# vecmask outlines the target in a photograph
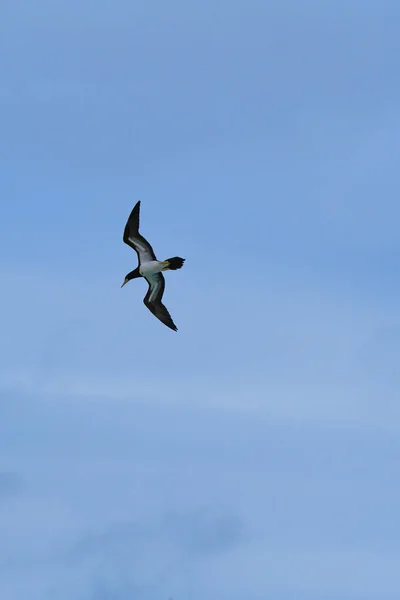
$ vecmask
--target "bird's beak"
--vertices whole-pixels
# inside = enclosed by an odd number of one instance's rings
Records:
[[[122,283],[121,288],[128,282],[128,279],[125,278],[124,282]]]

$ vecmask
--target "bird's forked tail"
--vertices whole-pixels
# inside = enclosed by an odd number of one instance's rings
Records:
[[[176,270],[181,269],[185,261],[186,260],[180,257],[174,257],[168,259],[164,261],[163,262],[165,266],[162,270]]]

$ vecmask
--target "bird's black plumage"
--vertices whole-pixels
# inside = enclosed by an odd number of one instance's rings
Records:
[[[157,260],[152,247],[146,239],[139,233],[140,213],[140,201],[138,201],[132,210],[126,224],[123,237],[123,241],[136,251],[138,257],[139,263]]]
[[[165,279],[162,273],[160,272],[146,277],[146,279],[149,285],[147,293],[143,301],[147,308],[163,323],[172,330],[177,331],[177,328],[171,317],[170,313],[162,302],[162,299],[165,287]]]
[[[164,270],[176,270],[182,268],[185,259],[178,257],[174,257],[161,262],[157,260],[153,248],[145,238],[139,233],[140,213],[140,202],[139,200],[131,212],[127,221],[123,236],[123,241],[136,251],[138,258],[139,266],[128,274],[125,278],[123,286],[130,280],[140,277],[144,277],[148,283],[148,290],[143,301],[146,306],[152,313],[157,318],[168,327],[176,332],[178,330],[162,300],[165,288],[165,279],[161,271]]]

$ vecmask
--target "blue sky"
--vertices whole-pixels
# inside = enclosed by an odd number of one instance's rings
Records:
[[[0,21],[1,188],[0,269],[2,280],[0,371],[0,596],[12,600],[262,600],[390,600],[399,598],[400,531],[398,466],[400,451],[399,370],[400,332],[398,259],[400,254],[398,157],[400,149],[398,1],[324,0],[181,2],[5,2]],[[158,322],[142,304],[146,283],[137,280],[120,290],[124,275],[136,266],[136,256],[121,240],[126,219],[136,200],[142,199],[142,231],[152,242],[158,257],[185,256],[184,269],[167,275],[165,301],[179,329],[176,334]]]

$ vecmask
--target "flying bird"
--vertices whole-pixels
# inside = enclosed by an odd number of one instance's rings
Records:
[[[141,277],[145,278],[148,284],[148,291],[143,301],[146,306],[153,314],[157,318],[168,327],[175,331],[178,330],[170,315],[166,307],[162,304],[162,299],[165,287],[165,279],[162,272],[168,270],[176,270],[182,268],[185,259],[178,257],[170,258],[164,261],[158,261],[152,247],[146,239],[139,233],[140,201],[138,201],[134,207],[128,219],[124,230],[123,241],[136,251],[139,263],[138,267],[126,275],[121,287],[133,279]]]

